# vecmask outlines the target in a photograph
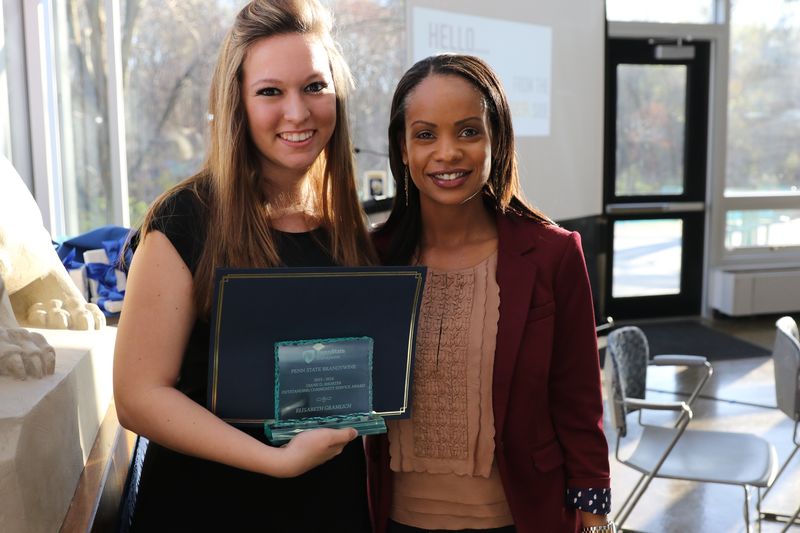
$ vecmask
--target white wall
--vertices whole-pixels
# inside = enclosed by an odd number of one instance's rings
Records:
[[[418,6],[464,14],[546,26],[552,29],[552,54],[550,135],[538,137],[517,137],[517,145],[523,187],[527,198],[554,219],[561,220],[602,214],[605,23],[604,2],[585,0],[534,1],[512,0],[409,0],[409,28],[412,24],[413,8]],[[517,48],[507,50],[512,55],[537,53],[525,48],[525,43],[518,43]]]

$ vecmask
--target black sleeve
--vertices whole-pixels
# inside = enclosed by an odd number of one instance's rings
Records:
[[[181,189],[170,195],[158,209],[146,231],[159,231],[165,235],[175,248],[193,275],[195,273],[205,239],[205,235],[207,224],[207,211],[193,190],[189,189]]]

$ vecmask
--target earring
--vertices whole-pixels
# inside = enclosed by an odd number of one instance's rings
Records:
[[[408,201],[409,195],[409,170],[407,165],[404,165],[404,179],[405,201],[405,206],[408,207],[409,199]]]

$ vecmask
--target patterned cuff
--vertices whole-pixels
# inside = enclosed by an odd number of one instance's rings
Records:
[[[605,515],[610,513],[610,508],[611,492],[609,488],[594,489],[590,488],[571,488],[566,490],[566,502],[569,507],[577,508],[578,510],[594,514],[600,514]]]

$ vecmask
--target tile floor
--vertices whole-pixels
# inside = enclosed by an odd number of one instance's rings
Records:
[[[690,426],[701,429],[748,432],[758,434],[774,444],[781,465],[793,448],[792,438],[793,422],[775,407],[773,368],[770,356],[713,362],[714,374],[695,404],[695,417]],[[743,512],[744,494],[742,487],[667,480],[654,480],[624,525],[626,532],[659,533],[739,533],[745,531]],[[651,368],[648,372],[648,399],[667,401],[686,398],[674,392],[691,391],[696,376],[693,371],[667,368]],[[776,316],[739,319],[718,318],[708,321],[708,325],[770,349],[774,340]],[[762,510],[790,514],[800,505],[800,451],[762,504]],[[611,450],[612,488],[616,504],[620,505],[638,479],[639,473],[615,461],[613,449],[616,439],[609,421],[605,421]],[[785,525],[763,520],[761,532],[767,533],[780,532]],[[756,495],[753,490],[751,500],[751,531],[757,531],[755,504]],[[794,525],[789,532],[800,532],[800,525]],[[622,447],[622,455],[631,448]],[[800,324],[800,315],[793,316]]]

